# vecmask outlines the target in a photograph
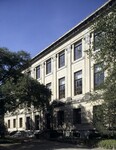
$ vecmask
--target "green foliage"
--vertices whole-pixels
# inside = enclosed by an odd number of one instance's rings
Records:
[[[98,142],[98,147],[104,148],[107,149],[116,149],[116,140],[100,140],[102,141]]]
[[[21,72],[28,66],[29,66],[30,59],[30,55],[24,51],[19,51],[16,53],[17,52],[12,52],[5,48],[0,48],[0,82],[1,84],[11,77],[15,80],[17,80],[17,78],[21,76]]]
[[[1,127],[4,123],[3,124],[4,118],[4,114],[8,111],[13,111],[20,106],[27,107],[33,106],[38,109],[39,108],[45,108],[49,106],[49,100],[51,95],[51,91],[47,89],[44,85],[36,81],[38,80],[33,79],[27,75],[25,75],[21,72],[25,69],[29,67],[30,63],[30,55],[27,53],[23,51],[20,51],[16,53],[14,52],[9,51],[9,50],[4,48],[0,48],[0,113],[1,117],[0,115],[1,122],[0,120],[0,125]]]
[[[109,9],[97,17],[93,26],[92,27],[92,31],[94,31],[94,35],[96,35],[98,36],[94,38],[93,47],[88,51],[89,55],[95,62],[96,63],[102,62],[104,63],[103,68],[102,68],[105,73],[105,80],[103,84],[99,86],[97,91],[94,91],[91,95],[91,99],[94,100],[103,99],[102,104],[96,112],[96,121],[94,120],[95,123],[94,124],[97,129],[104,134],[106,134],[106,131],[109,135],[110,134],[112,133],[108,131],[111,130],[116,130],[116,85],[116,2],[113,7],[109,7]],[[99,47],[99,50],[93,51],[97,48]]]
[[[6,81],[1,87],[5,103],[5,113],[8,109],[10,111],[14,110],[22,104],[26,106],[26,107],[30,107],[32,105],[36,108],[42,107],[47,107],[49,103],[49,98],[51,95],[51,91],[49,90],[43,85],[38,82],[34,79],[33,79],[28,76],[24,75],[17,79],[17,82],[14,83],[12,79]]]

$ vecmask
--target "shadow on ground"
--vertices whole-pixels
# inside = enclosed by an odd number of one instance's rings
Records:
[[[2,147],[0,147],[0,150],[78,150],[76,149],[81,150],[87,150],[87,149],[88,148],[82,147],[81,147],[78,145],[76,145],[65,143],[56,142],[43,140],[33,140],[35,141],[30,141],[29,143],[29,141],[24,143],[18,144],[12,144],[6,145]],[[88,150],[90,150],[90,148],[88,149]]]

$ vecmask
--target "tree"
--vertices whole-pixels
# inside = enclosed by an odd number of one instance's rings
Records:
[[[8,49],[4,48],[0,48],[0,84],[2,84],[8,79],[11,77],[15,80],[22,75],[22,71],[29,66],[30,60],[30,55],[24,51],[18,51],[17,53],[15,52],[10,52]]]
[[[33,105],[36,109],[41,108],[47,108],[49,105],[49,98],[51,95],[51,91],[48,89],[47,89],[45,85],[41,84],[34,79],[28,76],[29,75],[24,75],[17,79],[17,82],[14,83],[12,80],[12,78],[6,81],[1,87],[2,95],[5,102],[4,105],[4,112],[9,111],[15,110],[17,108],[23,104],[23,106],[30,107]]]
[[[93,60],[97,63],[103,62],[102,70],[105,72],[106,76],[103,84],[102,84],[98,87],[98,91],[94,91],[96,92],[94,93],[92,99],[97,100],[95,99],[99,97],[98,96],[103,99],[102,107],[98,108],[96,112],[97,119],[96,122],[96,128],[102,132],[106,133],[106,132],[111,134],[112,133],[108,131],[111,130],[113,134],[115,130],[116,132],[116,2],[112,7],[108,9],[108,11],[97,17],[93,26],[92,27],[92,31],[94,31],[94,40],[92,49],[89,50],[89,54]],[[93,52],[93,50],[96,50],[96,48],[100,50]],[[100,118],[101,115],[102,117],[102,119],[98,119]]]
[[[21,72],[28,67],[29,67],[30,61],[30,55],[23,51],[16,52],[18,53],[11,52],[7,49],[5,49],[1,48],[0,51],[0,119],[0,128],[2,128],[4,119],[4,116],[7,111],[12,111],[22,105],[27,107],[31,107],[32,105],[36,108],[43,108],[48,107],[49,103],[49,98],[51,95],[51,91],[49,90],[43,85],[38,82],[27,75],[26,75]]]

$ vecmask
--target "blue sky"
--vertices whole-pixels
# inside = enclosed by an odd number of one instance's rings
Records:
[[[36,55],[46,47],[56,40],[66,32],[69,30],[93,12],[103,4],[109,0],[0,0],[0,47],[7,47],[8,49],[13,51],[24,50],[30,53],[32,58]]]

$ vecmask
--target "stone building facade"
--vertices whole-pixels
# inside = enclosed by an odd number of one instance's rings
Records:
[[[27,70],[29,70],[31,76],[39,82],[45,85],[52,90],[51,102],[55,101],[60,102],[64,105],[54,107],[53,128],[55,129],[74,130],[85,131],[93,129],[93,109],[95,105],[98,105],[98,102],[91,103],[89,93],[95,89],[95,86],[99,85],[104,79],[105,73],[100,70],[100,64],[95,64],[87,54],[86,51],[92,48],[93,41],[95,41],[96,37],[93,31],[91,31],[91,26],[97,16],[104,12],[110,7],[114,5],[114,1],[109,1],[106,3],[92,14],[69,31],[38,54],[31,60],[31,67]],[[17,112],[13,114],[6,114],[5,121],[7,124],[9,131],[18,130],[23,130],[27,129],[28,130],[35,129],[37,130],[42,128],[42,115],[40,111],[35,111],[33,107],[28,110],[17,110]],[[96,50],[93,52],[97,52],[97,48]]]

